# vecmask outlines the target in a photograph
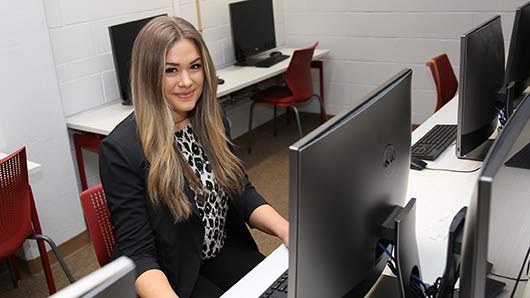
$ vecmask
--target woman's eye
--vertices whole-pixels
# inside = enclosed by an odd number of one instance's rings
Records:
[[[177,69],[175,68],[166,68],[165,71],[165,73],[176,73],[177,71]]]
[[[201,68],[201,64],[200,63],[196,63],[191,65],[191,69],[200,69]]]

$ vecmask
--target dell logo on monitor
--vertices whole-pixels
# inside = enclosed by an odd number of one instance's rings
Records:
[[[395,163],[394,163],[396,156],[396,154],[394,146],[390,144],[387,144],[385,148],[383,159],[383,165],[384,171],[386,176],[392,176],[394,172],[395,167]]]

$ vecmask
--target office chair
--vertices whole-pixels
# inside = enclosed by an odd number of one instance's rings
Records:
[[[445,53],[437,56],[426,62],[426,66],[430,68],[435,84],[437,92],[437,101],[435,111],[436,112],[454,97],[458,88],[458,82],[448,57]]]
[[[274,132],[276,136],[276,107],[292,108],[294,110],[298,129],[299,137],[302,138],[302,130],[298,111],[295,104],[307,101],[314,97],[318,98],[321,109],[325,115],[324,105],[320,96],[313,93],[313,87],[311,73],[311,63],[314,51],[318,44],[318,41],[312,46],[307,48],[294,51],[289,65],[284,77],[285,79],[285,86],[273,86],[268,88],[253,95],[251,99],[253,100],[250,107],[249,122],[249,133],[252,129],[252,122],[254,105],[257,103],[269,104],[274,106],[274,116],[273,120]]]
[[[95,252],[100,266],[108,264],[115,244],[114,229],[110,219],[110,214],[102,185],[99,184],[84,191],[80,194],[80,199]]]
[[[31,188],[29,182],[25,146],[20,149],[1,160],[0,162],[0,260],[9,257],[13,260],[12,255],[19,247],[21,247],[26,239],[32,239],[37,241],[40,256],[50,294],[56,293],[56,289],[44,241],[46,241],[50,246],[71,284],[75,281],[63,258],[52,239],[42,233],[40,224]],[[7,264],[10,268],[14,286],[17,287],[17,282],[21,278],[13,261],[12,264]]]

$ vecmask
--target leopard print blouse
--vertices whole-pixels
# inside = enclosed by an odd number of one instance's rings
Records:
[[[191,123],[175,134],[175,140],[177,145],[184,157],[199,179],[202,183],[204,191],[203,198],[199,200],[197,192],[193,190],[195,195],[194,200],[197,206],[205,228],[204,238],[201,255],[201,259],[204,261],[215,257],[222,250],[226,237],[226,231],[225,227],[228,208],[228,203],[229,197],[218,185],[214,176],[211,166],[203,149],[194,135]]]

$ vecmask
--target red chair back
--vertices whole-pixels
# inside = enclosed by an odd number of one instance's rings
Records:
[[[101,267],[110,262],[109,261],[115,244],[114,229],[110,219],[110,214],[102,185],[99,184],[84,191],[80,195],[80,199],[88,227],[98,261]]]
[[[14,253],[23,243],[27,237],[33,233],[31,213],[32,202],[31,189],[29,184],[25,146],[1,160],[0,161],[0,244],[0,260]]]
[[[435,111],[437,111],[455,96],[456,92],[458,88],[458,82],[450,62],[448,56],[444,53],[426,62],[426,64],[430,69],[434,79],[436,87],[437,93],[437,102],[436,106]]]
[[[298,100],[299,101],[305,101],[312,97],[313,93],[313,89],[311,71],[311,63],[314,51],[318,44],[317,41],[313,46],[307,48],[294,51],[291,61],[285,74],[285,80],[289,89]]]

